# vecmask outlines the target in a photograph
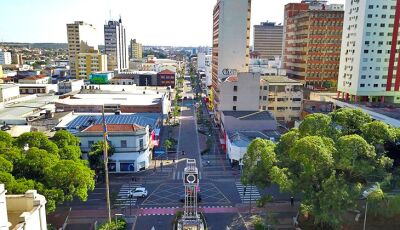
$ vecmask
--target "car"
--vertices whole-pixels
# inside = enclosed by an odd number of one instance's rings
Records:
[[[129,194],[130,195],[132,195],[134,197],[146,197],[148,194],[148,190],[147,192],[146,188],[142,187],[139,187],[135,188],[136,189],[130,191]]]
[[[202,194],[198,193],[197,197],[197,201],[199,204],[202,200],[201,195]],[[185,201],[185,194],[183,194],[181,195],[179,201],[180,199],[180,202],[184,203]]]
[[[362,196],[363,200],[364,199],[368,198],[369,194],[376,191],[380,189],[381,188],[377,185],[373,185],[373,186],[363,191]]]

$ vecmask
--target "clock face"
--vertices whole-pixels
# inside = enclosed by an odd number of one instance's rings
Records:
[[[187,173],[189,174],[185,174],[184,181],[185,184],[197,184],[198,182],[198,176],[197,174]]]

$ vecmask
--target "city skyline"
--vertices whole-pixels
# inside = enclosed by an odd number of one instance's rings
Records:
[[[4,12],[0,17],[0,21],[6,21],[11,18],[14,22],[0,25],[0,42],[25,42],[34,43],[41,42],[67,43],[66,30],[66,24],[76,21],[84,21],[93,25],[97,28],[96,37],[100,45],[104,43],[104,34],[103,27],[107,20],[117,20],[121,17],[126,27],[128,40],[134,38],[143,45],[188,46],[211,46],[212,38],[212,12],[217,0],[173,0],[169,1],[151,0],[130,2],[126,0],[116,0],[110,3],[103,0],[99,1],[90,0],[82,2],[77,0],[63,1],[40,0],[34,7],[26,0],[19,0],[20,4],[15,4],[15,1],[4,0],[2,7]],[[262,0],[252,0],[251,35],[251,46],[253,42],[253,25],[267,20],[283,24],[284,5],[290,2],[300,2],[300,0],[295,1],[285,0],[274,2]],[[38,25],[46,21],[46,28],[51,28],[52,33],[43,33],[41,28],[33,25]],[[332,0],[328,3],[335,3],[344,4],[345,0]],[[41,11],[46,13],[36,13],[33,18],[31,13]],[[138,10],[134,8],[141,8],[147,10]],[[19,12],[15,18],[15,12]]]

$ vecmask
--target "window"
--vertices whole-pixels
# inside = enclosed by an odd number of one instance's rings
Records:
[[[360,84],[360,87],[365,87],[365,84]]]
[[[264,86],[263,88],[264,90],[268,90],[268,86]]]
[[[373,87],[376,88],[378,87],[378,84],[374,84]]]
[[[300,98],[294,98],[291,100],[296,101],[298,101],[296,102],[303,100]]]
[[[366,75],[361,75],[361,79],[366,79]]]
[[[367,27],[371,27],[372,24],[371,23],[367,23]]]
[[[88,141],[88,147],[91,148],[94,143],[94,141]]]
[[[268,110],[272,111],[273,109],[274,111],[274,107],[268,107]]]
[[[275,102],[275,98],[268,98],[268,101],[271,102]]]
[[[267,96],[263,96],[263,100],[266,101],[267,100]]]
[[[368,50],[364,50],[364,53],[368,53]]]
[[[125,140],[121,140],[121,148],[127,148],[127,141]]]
[[[143,139],[140,139],[139,141],[139,145],[140,149],[143,149],[144,145],[144,143]]]
[[[266,106],[262,106],[262,110],[266,110]]]
[[[292,110],[295,111],[299,111],[300,109],[300,107],[292,107]]]
[[[368,7],[369,9],[373,9],[373,5],[369,5]]]
[[[233,96],[233,101],[237,101],[237,96]]]
[[[238,87],[236,86],[234,86],[233,89],[233,91],[237,91]]]
[[[285,101],[285,98],[277,98],[277,101],[280,102]]]
[[[381,88],[382,87],[386,88],[387,84],[381,84]]]
[[[233,106],[233,111],[236,111],[236,106]]]

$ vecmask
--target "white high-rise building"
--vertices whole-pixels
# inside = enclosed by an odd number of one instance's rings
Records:
[[[11,54],[10,52],[0,51],[0,64],[4,65],[8,65],[12,63],[12,59]]]
[[[230,76],[235,75],[240,72],[248,72],[249,68],[249,56],[250,50],[249,46],[250,40],[250,30],[251,4],[251,0],[218,0],[213,12],[213,42],[212,65],[212,89],[211,101],[213,101],[214,110],[218,112],[218,104],[220,103],[219,94],[219,83]]]
[[[128,69],[129,64],[128,47],[126,43],[126,32],[120,17],[119,21],[108,21],[108,24],[104,25],[105,52],[108,57],[108,71],[112,71],[117,69],[119,71]]]
[[[79,53],[90,53],[97,52],[98,46],[96,36],[96,28],[91,24],[86,23],[82,21],[74,21],[76,22],[67,25],[68,46],[69,58],[71,73],[72,77],[76,77],[76,58]]]
[[[342,43],[338,84],[338,97],[355,102],[363,101],[374,102],[382,102],[400,103],[400,73],[399,56],[400,38],[399,34],[400,18],[400,0],[346,0]]]

